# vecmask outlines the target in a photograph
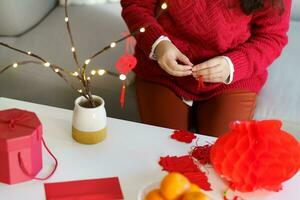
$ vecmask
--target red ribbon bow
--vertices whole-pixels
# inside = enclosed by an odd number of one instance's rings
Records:
[[[10,129],[14,129],[15,127],[18,123],[18,122],[23,121],[29,119],[29,115],[25,114],[26,113],[22,113],[18,116],[15,116],[8,120],[1,120],[0,118],[0,121],[4,122],[2,123],[7,123]],[[25,126],[23,123],[22,126]],[[32,128],[31,126],[30,128]]]

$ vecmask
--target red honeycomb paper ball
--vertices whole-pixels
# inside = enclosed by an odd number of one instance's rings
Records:
[[[264,121],[236,121],[230,125],[230,131],[219,138],[212,147],[210,156],[212,164],[217,173],[224,179],[229,182],[231,189],[243,192],[251,192],[260,189],[275,191],[279,191],[282,187],[282,183],[296,174],[300,168],[300,143],[292,135],[280,129],[282,125],[281,121],[275,120],[266,120]]]

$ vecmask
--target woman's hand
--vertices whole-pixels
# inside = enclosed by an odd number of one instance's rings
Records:
[[[161,68],[169,74],[173,76],[181,77],[185,76],[192,75],[192,67],[193,65],[187,57],[178,50],[176,46],[169,41],[161,41],[157,46],[154,53]]]
[[[193,72],[193,76],[197,79],[201,76],[203,81],[206,82],[212,83],[227,82],[225,81],[229,78],[230,72],[230,68],[229,64],[225,58],[221,56],[218,56],[200,64],[194,66],[192,70]]]

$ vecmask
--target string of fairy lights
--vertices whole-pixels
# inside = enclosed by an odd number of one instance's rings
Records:
[[[37,60],[33,60],[21,61],[15,62],[5,67],[0,71],[0,75],[6,71],[11,68],[16,69],[20,66],[31,64],[42,65],[46,68],[49,68],[60,77],[71,87],[75,90],[82,96],[86,98],[93,106],[96,106],[92,96],[91,89],[91,82],[93,77],[98,76],[100,77],[106,74],[119,78],[123,83],[123,87],[125,88],[125,81],[128,77],[124,74],[120,74],[112,72],[108,70],[102,69],[93,69],[88,72],[87,68],[94,58],[100,55],[104,52],[110,49],[117,47],[119,43],[125,40],[130,37],[134,36],[139,33],[145,33],[149,25],[142,27],[135,31],[126,35],[118,40],[112,42],[85,60],[82,66],[80,66],[74,41],[71,29],[70,19],[68,11],[68,0],[65,0],[65,16],[64,20],[66,24],[67,29],[71,45],[70,49],[77,67],[77,69],[73,71],[70,71],[59,66],[51,63],[42,57],[36,54],[31,51],[25,51],[11,46],[5,43],[0,42],[0,46],[2,46],[20,53],[36,59]],[[73,77],[80,81],[83,87],[76,87],[68,80],[67,76]],[[167,9],[167,3],[163,2],[160,7],[163,11]],[[156,15],[157,19],[162,13],[162,11]]]

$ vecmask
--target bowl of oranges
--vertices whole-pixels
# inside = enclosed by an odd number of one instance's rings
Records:
[[[155,182],[148,185],[142,189],[139,195],[138,200],[213,200],[207,196],[203,190],[196,185],[192,183],[183,175],[179,173],[172,172],[165,176],[161,182]]]

